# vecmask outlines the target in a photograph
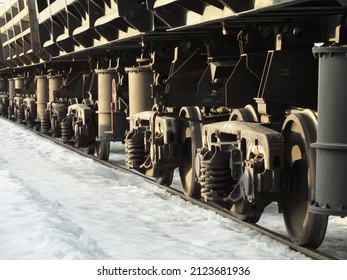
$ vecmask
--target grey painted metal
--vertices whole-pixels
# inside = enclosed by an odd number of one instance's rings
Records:
[[[41,120],[45,112],[47,105],[49,101],[49,95],[48,80],[46,75],[42,75],[44,76],[37,76],[35,77],[36,81],[36,85],[37,89],[36,88],[37,102],[37,119]]]
[[[151,110],[153,104],[153,100],[151,97],[151,86],[154,81],[154,75],[149,65],[144,65],[146,66],[130,67],[125,69],[128,73],[129,87],[129,117],[132,117],[133,115],[142,111],[146,111]]]
[[[105,132],[112,130],[111,113],[112,91],[112,80],[116,78],[116,73],[117,73],[115,69],[97,69],[96,72],[98,76],[98,112],[97,110],[98,118],[98,133],[97,137],[100,140],[113,140],[113,135]]]
[[[347,71],[347,47],[343,46],[337,47],[328,47],[314,48],[314,53],[318,54],[319,58],[319,78],[318,101],[318,127],[317,142],[312,146],[317,149],[317,164],[316,179],[317,185],[315,199],[312,203],[311,212],[330,215],[347,216],[347,174],[346,169],[347,147],[347,128],[345,120],[346,119],[347,97],[347,84],[345,75]]]

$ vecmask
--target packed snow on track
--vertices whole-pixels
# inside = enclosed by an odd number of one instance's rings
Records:
[[[212,211],[208,211],[169,194],[164,190],[152,185],[141,178],[121,171],[111,169],[79,155],[6,120],[0,118],[0,259],[163,259],[307,259],[303,256],[276,242],[217,214]]]

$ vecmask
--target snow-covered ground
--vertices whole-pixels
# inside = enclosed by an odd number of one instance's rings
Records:
[[[116,170],[112,170],[57,145],[5,120],[0,119],[0,259],[121,259],[125,260],[140,259],[155,259],[159,260],[180,259],[255,259],[305,259],[305,257],[272,240],[227,219],[177,198],[139,178]],[[334,218],[327,234],[327,241],[321,246],[324,248],[332,245],[346,248],[347,242],[345,235],[347,224],[346,220]],[[281,218],[271,206],[259,223],[275,228],[279,231],[285,232]],[[116,161],[121,159],[112,153],[111,159]],[[112,151],[117,153],[119,148],[113,146]]]

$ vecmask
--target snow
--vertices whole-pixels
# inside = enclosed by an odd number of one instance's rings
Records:
[[[274,260],[306,259],[306,257],[276,242],[215,213],[201,208],[172,195],[142,179],[119,170],[113,170],[44,139],[34,133],[0,118],[0,260],[58,260],[62,259],[75,260],[138,260],[175,260],[179,259],[202,260],[207,259]],[[270,208],[270,212],[263,214],[269,218],[266,223],[283,230],[279,224],[276,211]],[[113,146],[111,160],[121,162],[120,148]],[[346,221],[339,224],[340,241],[346,246],[346,241],[341,233],[346,229]],[[334,236],[327,242],[331,244],[336,240]]]

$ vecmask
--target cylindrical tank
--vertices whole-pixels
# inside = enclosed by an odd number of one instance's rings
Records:
[[[24,77],[16,77],[15,79],[14,77],[15,87],[15,92],[17,93],[21,93],[21,91],[24,87]]]
[[[44,114],[47,107],[47,103],[49,102],[49,97],[48,80],[46,75],[42,75],[44,76],[37,76],[35,77],[36,81],[36,85],[37,105],[37,119],[41,120]]]
[[[347,150],[347,124],[346,119],[347,97],[347,81],[346,77],[347,69],[347,47],[337,46],[330,47],[316,47],[313,51],[319,58],[318,106],[318,122],[317,143],[311,145],[317,150],[316,179],[316,194],[310,210],[314,213],[330,215],[347,216],[347,174],[346,170]]]
[[[98,133],[97,137],[101,140],[113,140],[113,135],[109,133],[104,133],[107,131],[112,131],[111,114],[112,90],[112,80],[116,77],[116,73],[117,73],[115,69],[97,69],[96,72],[98,76],[98,109],[97,113],[98,115]]]
[[[11,107],[13,103],[13,99],[14,97],[16,92],[15,89],[15,80],[13,78],[9,78],[11,79],[8,79],[9,87],[9,103]]]
[[[152,109],[153,104],[153,100],[151,97],[151,86],[154,81],[154,75],[149,65],[144,65],[146,66],[130,67],[125,69],[128,73],[129,89],[129,117],[131,117],[135,114],[144,111],[148,111]]]
[[[57,93],[61,91],[63,83],[63,80],[61,75],[48,75],[47,78],[48,78],[49,92],[49,102],[50,102],[54,101],[56,94]]]

